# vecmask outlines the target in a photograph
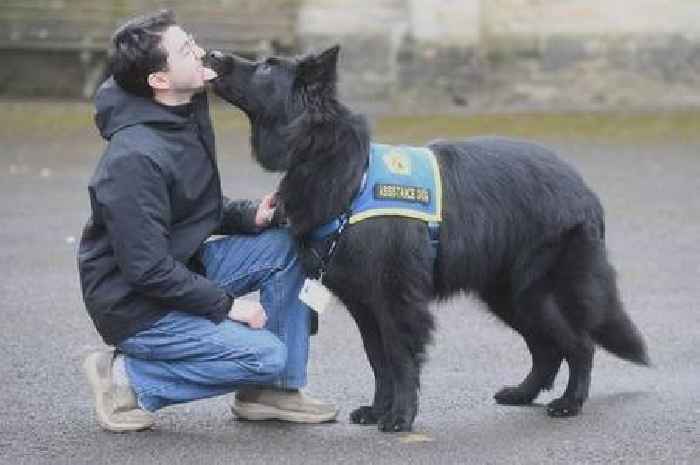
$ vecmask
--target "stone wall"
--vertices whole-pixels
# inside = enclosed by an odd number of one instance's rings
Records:
[[[343,44],[341,90],[349,98],[368,108],[381,101],[382,106],[403,111],[498,110],[502,109],[673,108],[698,105],[700,101],[699,81],[700,53],[700,2],[692,0],[394,0],[347,2],[338,0],[305,0],[300,8],[298,32],[302,47],[316,49],[333,41]]]
[[[699,104],[700,31],[697,26],[700,15],[700,2],[692,0],[578,0],[556,1],[532,0],[489,0],[485,5],[481,40],[488,79],[487,91],[492,97],[489,103],[519,107],[594,108],[647,108],[693,106]]]
[[[295,53],[319,49],[335,43],[341,44],[341,94],[362,110],[421,111],[428,112],[598,108],[629,109],[690,107],[700,105],[700,0],[239,0],[214,0],[195,2],[180,0],[3,0],[0,4],[0,57],[5,65],[0,71],[0,94],[88,95],[99,75],[96,69],[103,64],[107,33],[125,17],[164,6],[173,7],[186,27],[196,32],[203,45],[234,49],[248,54],[278,52]]]
[[[0,77],[0,95],[27,95],[90,96],[104,73],[106,62],[106,52],[112,32],[128,18],[163,8],[173,9],[176,13],[178,21],[202,43],[211,48],[233,49],[246,54],[272,53],[278,50],[291,50],[296,48],[296,16],[301,0],[209,0],[203,1],[181,0],[0,0]]]
[[[456,92],[454,88],[459,87],[462,94],[466,92],[463,88],[473,88],[469,81],[478,78],[478,50],[481,7],[479,1],[363,0],[352,2],[352,7],[348,7],[348,2],[337,0],[305,0],[300,8],[297,31],[302,51],[317,50],[334,43],[341,43],[341,91],[345,97],[367,106],[390,108],[398,106],[410,108],[421,98],[431,99],[436,96],[448,98]]]

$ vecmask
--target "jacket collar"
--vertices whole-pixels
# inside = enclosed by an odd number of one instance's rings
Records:
[[[134,95],[124,90],[110,77],[101,85],[96,94],[95,99],[96,112],[95,117],[95,123],[102,137],[108,141],[117,132],[127,127],[142,124],[156,124],[182,126],[190,123],[190,116],[179,114],[150,98]],[[192,103],[196,115],[201,111],[201,107],[207,105],[205,91],[193,96]]]

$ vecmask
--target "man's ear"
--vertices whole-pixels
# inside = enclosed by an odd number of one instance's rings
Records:
[[[340,49],[340,45],[336,45],[328,49],[317,55],[309,55],[303,58],[299,63],[297,73],[298,79],[305,83],[309,84],[319,82],[335,83],[337,76],[337,62]]]
[[[150,87],[156,90],[164,90],[170,88],[170,81],[167,75],[160,71],[159,72],[155,72],[148,75],[147,81]]]

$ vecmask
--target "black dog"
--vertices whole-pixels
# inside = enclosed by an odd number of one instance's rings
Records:
[[[436,260],[433,255],[426,222],[390,216],[360,221],[320,244],[312,242],[309,232],[345,212],[359,187],[368,155],[371,137],[364,116],[353,113],[336,99],[338,46],[319,54],[294,59],[272,58],[256,62],[215,51],[207,59],[220,75],[213,85],[216,93],[248,114],[252,128],[251,144],[255,158],[266,169],[285,173],[279,187],[279,199],[311,272],[316,270],[314,259],[336,243],[322,280],[345,304],[358,325],[377,384],[373,404],[352,411],[351,422],[365,424],[378,423],[381,431],[410,431],[417,411],[420,369],[434,324],[427,304],[462,291],[475,292],[493,313],[524,337],[532,356],[532,370],[518,386],[505,387],[495,394],[497,403],[515,405],[530,404],[543,389],[550,389],[563,359],[571,371],[564,395],[547,406],[548,414],[556,417],[577,415],[588,395],[595,343],[622,358],[644,365],[648,362],[644,342],[620,304],[614,271],[606,257],[603,210],[598,199],[573,169],[548,150],[532,143],[501,138],[475,138],[460,142],[434,142],[428,146],[437,156],[443,183],[443,217]]]

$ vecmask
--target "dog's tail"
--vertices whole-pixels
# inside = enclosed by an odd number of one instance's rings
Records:
[[[563,262],[558,274],[559,278],[564,280],[568,289],[574,289],[573,294],[576,298],[566,303],[563,308],[579,309],[581,315],[587,315],[586,322],[582,324],[596,343],[613,354],[623,359],[642,365],[650,365],[645,342],[640,332],[624,310],[619,294],[615,270],[608,260],[604,241],[595,229],[580,226],[570,231],[567,238],[567,248],[563,256]],[[571,314],[569,319],[576,321],[578,316]]]
[[[642,365],[650,366],[650,362],[647,352],[646,345],[639,331],[624,310],[618,304],[612,308],[609,308],[606,317],[602,323],[591,331],[590,333],[594,341],[610,352],[626,360]]]
[[[645,342],[640,332],[625,311],[619,295],[616,272],[609,262],[603,241],[599,240],[590,244],[594,250],[592,260],[592,268],[595,285],[589,289],[594,305],[602,306],[601,317],[589,331],[594,341],[608,351],[623,359],[642,365],[650,365]]]

